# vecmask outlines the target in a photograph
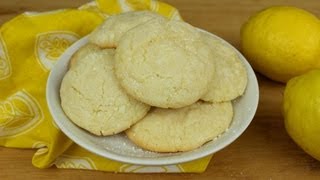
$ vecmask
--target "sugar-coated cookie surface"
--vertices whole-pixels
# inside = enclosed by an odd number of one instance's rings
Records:
[[[104,23],[97,28],[89,35],[89,39],[91,43],[97,44],[99,46],[103,48],[117,47],[118,42],[119,40],[123,35],[123,34],[132,28],[140,24],[148,21],[155,18],[166,18],[162,16],[150,11],[132,11],[130,12],[123,13],[116,15],[110,16]]]
[[[229,127],[233,117],[233,110],[231,102],[215,103],[198,102],[187,107],[176,109],[165,109],[157,108],[153,109],[140,121],[126,131],[127,136],[136,144],[145,149],[158,152],[169,152],[188,151],[197,148],[221,134]]]
[[[171,21],[164,19],[155,19],[143,24],[139,25],[125,33],[119,42],[116,52],[115,71],[121,85],[130,95],[141,101],[150,105],[165,108],[178,108],[189,105],[197,101],[207,92],[209,83],[212,79],[214,71],[214,64],[212,60],[211,50],[202,40],[199,32],[195,28],[188,24],[180,21]]]
[[[238,56],[236,52],[230,47],[226,45],[218,39],[209,34],[205,33],[201,33],[203,37],[204,42],[208,44],[213,52],[214,56],[213,60],[215,64],[215,71],[213,79],[210,84],[208,93],[207,93],[200,99],[207,101],[214,102],[218,102],[229,101],[234,99],[243,94],[246,88],[247,82],[247,73],[245,68]]]
[[[86,44],[77,50],[72,56],[70,60],[69,67],[69,68],[73,67],[76,63],[78,59],[83,58],[91,53],[96,52],[102,51],[101,50],[101,48],[100,48],[96,45],[89,43],[87,44]]]
[[[85,56],[76,56],[76,62],[66,74],[62,82],[60,92],[62,108],[71,121],[72,121],[79,126],[96,135],[102,136],[116,134],[128,128],[145,116],[150,107],[149,106],[130,97],[124,92],[118,83],[114,74],[114,49],[97,50],[95,47],[93,51],[87,51]]]

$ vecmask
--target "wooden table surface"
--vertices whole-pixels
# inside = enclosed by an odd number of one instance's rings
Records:
[[[290,139],[285,130],[281,113],[281,106],[283,94],[284,84],[275,83],[258,74],[258,78],[260,87],[260,100],[257,113],[253,121],[249,127],[241,137],[229,146],[221,151],[215,154],[206,171],[201,174],[118,174],[94,171],[56,169],[55,167],[47,169],[38,169],[32,166],[31,161],[34,151],[28,150],[13,149],[0,147],[0,179],[21,179],[25,178],[29,179],[33,178],[38,179],[110,179],[158,179],[162,178],[171,179],[210,179],[214,178],[269,179],[320,179],[320,162],[315,160],[305,153]],[[239,35],[240,27],[250,15],[257,11],[272,5],[292,5],[306,9],[320,17],[320,2],[316,0],[301,1],[297,0],[270,0],[266,1],[258,0],[219,0],[214,1],[208,0],[167,0],[167,2],[178,8],[186,21],[196,26],[217,34],[239,48]],[[0,0],[0,24],[25,11],[43,11],[61,8],[72,7],[76,7],[88,1],[89,0],[56,0],[52,1],[34,0]]]

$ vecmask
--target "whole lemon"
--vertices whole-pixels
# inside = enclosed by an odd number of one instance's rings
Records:
[[[320,67],[320,24],[319,19],[307,11],[293,7],[281,6],[276,6],[265,9],[250,18],[241,28],[241,45],[242,51],[249,61],[253,68],[271,79],[282,82],[285,82],[294,76],[299,75],[313,68]]]
[[[303,75],[299,76],[292,79],[287,83],[284,94],[284,100],[283,109],[285,122],[285,126],[288,133],[295,142],[305,151],[316,159],[320,160],[320,70],[313,70]]]

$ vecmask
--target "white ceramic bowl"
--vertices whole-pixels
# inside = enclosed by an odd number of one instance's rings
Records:
[[[234,114],[233,121],[227,132],[223,133],[220,137],[213,141],[211,141],[199,148],[188,152],[168,153],[157,153],[144,150],[140,148],[130,141],[123,133],[116,135],[105,137],[99,137],[91,134],[75,125],[65,114],[60,104],[60,85],[63,78],[68,69],[68,65],[70,58],[75,51],[88,42],[88,38],[85,37],[75,43],[69,48],[64,53],[51,71],[47,83],[47,87],[46,96],[49,109],[55,122],[64,133],[77,144],[86,149],[94,153],[106,158],[127,163],[145,165],[162,165],[175,164],[190,161],[215,153],[228,145],[237,139],[246,129],[252,120],[257,108],[259,96],[259,92],[257,80],[253,70],[246,60],[237,50],[224,40],[220,38],[224,43],[236,50],[241,60],[245,66],[248,74],[248,82],[246,90],[243,96],[233,101],[234,109]]]

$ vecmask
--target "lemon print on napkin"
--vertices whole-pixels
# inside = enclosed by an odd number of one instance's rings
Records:
[[[67,155],[61,155],[56,159],[55,164],[58,168],[66,168],[83,169],[91,169],[93,170],[98,169],[95,166],[94,162],[89,158],[87,157],[82,157]]]
[[[56,31],[51,32],[43,33],[37,35],[36,44],[36,49],[35,47],[37,59],[39,60],[44,69],[49,70],[55,65],[55,63],[67,48],[80,38],[77,34],[71,32],[65,31]]]
[[[42,120],[43,116],[42,112],[38,104],[33,97],[28,94],[28,92],[20,91],[15,94],[4,101],[0,103],[0,137],[13,136],[20,133],[25,132],[30,129]]]
[[[7,52],[7,50],[5,46],[1,37],[0,35],[0,80],[6,78],[8,78],[11,74],[11,65],[6,52]]]

